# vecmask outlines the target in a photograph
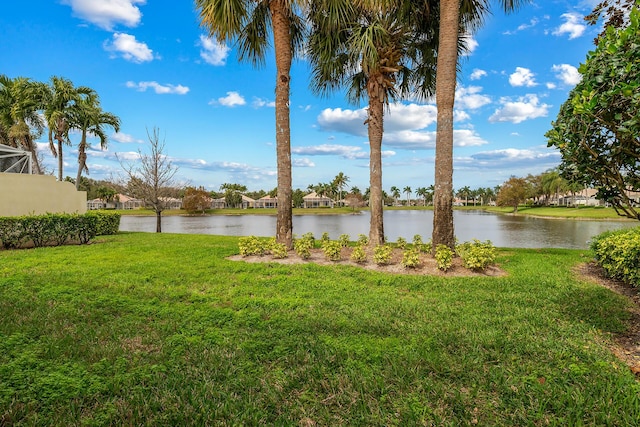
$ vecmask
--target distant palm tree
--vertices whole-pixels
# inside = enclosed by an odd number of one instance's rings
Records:
[[[400,197],[401,193],[399,188],[395,186],[392,186],[390,189],[391,195],[394,199],[394,204],[396,204],[397,206],[398,201],[396,200]]]
[[[403,191],[407,196],[407,206],[410,206],[410,196],[412,192],[412,190],[410,186],[405,186],[407,187],[404,187]]]
[[[305,24],[303,19],[298,12],[302,0],[195,0],[202,25],[221,42],[235,40],[239,48],[240,60],[248,60],[255,65],[264,65],[266,53],[270,44],[269,35],[273,35],[276,68],[275,109],[278,202],[276,230],[276,240],[291,249],[293,245],[292,190],[290,131],[290,71],[293,58],[302,51]]]
[[[342,172],[338,172],[340,173],[334,178],[334,180],[332,184],[338,189],[338,195],[339,203],[342,199],[342,191],[344,187],[349,181],[351,179]]]
[[[120,128],[120,120],[116,115],[102,111],[97,94],[91,93],[86,97],[81,99],[72,106],[69,111],[69,127],[81,131],[81,138],[78,147],[78,169],[75,184],[77,190],[79,187],[83,170],[89,172],[86,162],[87,156],[86,151],[89,146],[87,142],[87,135],[88,133],[99,138],[100,142],[100,148],[103,150],[107,148],[108,138],[105,132],[104,126],[111,126],[117,133]]]
[[[81,86],[75,87],[71,81],[65,78],[53,76],[44,97],[44,116],[49,130],[48,134],[49,144],[52,154],[58,158],[58,180],[63,182],[63,145],[70,145],[69,137],[70,123],[69,116],[72,106],[88,95],[95,95],[95,91],[89,87]],[[54,143],[54,139],[57,144],[57,149]]]
[[[418,198],[419,197],[423,198],[423,206],[426,206],[426,199],[428,192],[427,188],[425,187],[420,187],[415,190],[415,193]]]
[[[0,143],[29,152],[32,158],[33,172],[37,174],[41,172],[35,139],[42,135],[44,128],[44,123],[38,112],[42,104],[43,85],[28,78],[20,77],[12,79],[5,75],[0,75]]]

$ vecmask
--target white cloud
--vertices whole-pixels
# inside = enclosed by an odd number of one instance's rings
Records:
[[[138,25],[141,19],[142,14],[136,4],[145,5],[147,0],[63,0],[63,4],[71,6],[72,10],[75,15],[104,29],[110,31],[117,24],[122,24],[129,27],[134,27]]]
[[[295,167],[315,167],[315,163],[309,159],[307,158],[299,158],[301,159],[295,158],[297,159],[292,159],[292,166]]]
[[[322,145],[303,147],[292,147],[291,152],[294,154],[312,156],[339,156],[349,160],[358,159],[369,159],[369,152],[358,146],[352,146],[332,144],[320,144]],[[393,151],[387,150],[382,152],[382,157],[389,157],[397,154]]]
[[[106,51],[113,52],[114,58],[118,55],[129,61],[137,63],[152,61],[154,58],[153,52],[144,42],[138,42],[134,36],[123,33],[113,33],[113,41],[106,41],[103,45]]]
[[[150,88],[154,90],[156,94],[175,94],[184,95],[188,93],[190,89],[188,87],[180,85],[165,84],[165,85],[160,84],[154,81],[145,81],[136,83],[129,80],[126,84],[127,88],[132,88],[137,90],[143,92]]]
[[[470,86],[466,87],[460,86],[456,91],[456,96],[455,101],[457,107],[470,109],[474,110],[491,103],[491,99],[489,96],[480,94],[482,87],[476,86]]]
[[[275,101],[269,101],[261,98],[255,97],[254,98],[252,102],[252,106],[255,108],[270,107],[275,107]]]
[[[144,143],[144,141],[139,139],[134,138],[132,135],[127,134],[119,132],[112,134],[111,139],[112,139],[117,142],[125,144],[132,143]]]
[[[463,51],[463,56],[466,55],[471,55],[479,45],[479,44],[475,38],[470,34],[466,34],[461,37],[466,49],[467,50]]]
[[[200,56],[207,63],[216,66],[221,66],[225,65],[230,49],[227,45],[219,43],[215,38],[210,38],[200,34],[200,41],[199,43],[202,48],[200,52]]]
[[[551,106],[543,103],[541,105],[537,96],[533,94],[529,94],[523,97],[519,97],[517,101],[513,101],[509,98],[502,98],[500,101],[502,108],[496,110],[493,115],[489,117],[489,122],[506,122],[519,123],[523,121],[540,117],[546,117]]]
[[[544,169],[557,166],[560,159],[560,153],[556,150],[549,149],[544,146],[525,149],[510,148],[480,152],[467,157],[459,157],[455,159],[456,169],[465,170],[486,170],[488,169],[506,171],[504,170],[512,170],[517,174],[525,169]]]
[[[546,85],[547,89],[553,90],[551,89],[556,89],[557,85],[555,83],[551,82],[547,82]]]
[[[470,76],[470,79],[473,80],[478,80],[483,77],[485,77],[487,76],[487,72],[485,70],[479,69],[474,69]]]
[[[567,64],[561,64],[557,65],[553,65],[552,70],[556,73],[556,77],[560,80],[565,84],[571,86],[575,86],[581,81],[582,77],[577,68],[571,65]]]
[[[419,131],[407,130],[390,134],[385,134],[384,140],[384,144],[397,149],[412,150],[417,150],[434,149],[436,144],[436,131]],[[454,132],[454,147],[463,147],[478,146],[487,144],[488,142],[480,137],[473,129],[456,129]]]
[[[224,106],[229,107],[241,106],[246,104],[244,97],[237,92],[233,91],[229,91],[231,92],[227,92],[227,96],[218,98],[216,101],[211,101],[210,104],[219,104]]]
[[[557,36],[561,36],[565,34],[569,34],[569,39],[574,39],[580,37],[586,31],[586,26],[581,15],[574,13],[566,13],[560,16],[566,21],[564,23],[554,30],[552,34]]]
[[[517,33],[518,32],[523,31],[527,29],[535,27],[539,22],[540,21],[536,18],[532,18],[528,23],[524,23],[518,26],[516,30],[503,32],[503,34],[508,35],[512,35]]]
[[[509,82],[512,86],[517,87],[523,86],[530,87],[536,86],[537,84],[535,81],[534,74],[529,69],[521,67],[516,67],[516,71],[509,76]]]

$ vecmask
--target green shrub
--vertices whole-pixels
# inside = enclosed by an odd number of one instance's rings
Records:
[[[120,213],[115,212],[103,211],[91,211],[86,214],[87,215],[95,216],[97,221],[96,224],[96,235],[100,236],[109,235],[113,235],[118,234],[121,217]]]
[[[276,243],[271,245],[271,253],[273,257],[274,258],[279,259],[283,259],[288,257],[288,252],[285,244],[281,243]]]
[[[462,260],[464,267],[472,270],[481,271],[485,270],[490,265],[494,264],[497,256],[497,250],[489,240],[482,242],[476,239],[472,241],[460,244],[455,248],[458,255]]]
[[[240,255],[245,256],[257,255],[262,256],[266,253],[269,243],[255,236],[246,236],[239,239],[239,244]]]
[[[398,237],[396,244],[397,248],[401,249],[405,249],[407,244],[407,243],[406,239],[402,237]]]
[[[96,236],[98,217],[93,214],[89,213],[84,215],[74,214],[48,214],[17,217],[0,217],[0,242],[5,249],[11,249],[21,247],[31,242],[35,248],[52,244],[61,245],[70,240],[78,241],[84,245]]]
[[[20,247],[24,243],[26,236],[23,223],[19,217],[0,217],[0,242],[5,249],[12,249]]]
[[[357,263],[362,263],[366,262],[366,253],[363,245],[357,245],[353,250],[350,257],[351,260]]]
[[[312,247],[315,242],[315,238],[312,232],[307,232],[302,235],[301,239],[307,240],[311,242],[312,243]]]
[[[452,250],[448,246],[443,244],[440,244],[436,246],[435,257],[437,264],[438,269],[443,270],[441,271],[446,271],[451,268],[453,260],[453,256],[454,254]]]
[[[324,253],[327,260],[334,261],[341,261],[341,252],[342,246],[339,241],[327,241],[323,242],[322,249]]]
[[[368,236],[364,234],[358,234],[357,244],[361,246],[366,245],[368,245],[369,241]]]
[[[346,247],[349,245],[350,237],[348,234],[341,234],[338,240],[340,244],[342,247]]]
[[[73,215],[70,219],[71,224],[71,228],[73,231],[71,238],[78,241],[82,244],[86,244],[96,236],[97,224],[97,217],[90,215]]]
[[[414,246],[420,250],[422,250],[422,246],[424,245],[421,235],[417,234],[413,236],[412,242]]]
[[[596,262],[604,269],[608,276],[628,283],[636,287],[640,287],[640,227],[637,228],[620,230],[602,233],[593,239],[590,246],[594,254]]]
[[[294,241],[294,249],[298,256],[303,259],[309,259],[311,256],[311,249],[313,246],[313,241],[308,238],[305,238]]]
[[[404,251],[403,258],[401,262],[402,266],[406,268],[417,268],[420,264],[420,251],[416,248],[412,248]]]
[[[383,244],[384,245],[379,245],[375,247],[374,252],[374,262],[378,265],[385,265],[390,263],[391,261],[392,250],[391,246]]]
[[[330,237],[328,232],[323,232],[321,236],[321,242],[326,242],[330,240]]]

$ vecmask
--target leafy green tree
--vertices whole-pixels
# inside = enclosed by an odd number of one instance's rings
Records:
[[[83,86],[75,87],[70,80],[62,77],[53,76],[44,96],[44,116],[49,130],[48,135],[49,143],[52,154],[58,159],[58,180],[63,181],[63,145],[70,145],[69,134],[71,127],[70,119],[71,109],[74,105],[85,97],[90,95],[95,96],[95,91],[89,87]]]
[[[438,245],[445,245],[452,249],[455,249],[455,241],[453,219],[453,113],[457,76],[459,48],[459,38],[467,31],[472,30],[480,24],[482,18],[489,10],[489,0],[472,1],[468,0],[440,0],[439,5],[439,27],[436,84],[437,125],[436,138],[435,182],[433,231],[432,236],[433,252]],[[528,0],[500,0],[505,11],[512,11]]]
[[[242,194],[247,191],[247,187],[243,185],[234,183],[224,183],[219,187],[224,193],[225,202],[228,207],[232,207],[236,208],[241,206],[242,202]]]
[[[293,207],[297,208],[301,208],[303,206],[305,193],[301,190],[299,189],[295,189],[292,194],[292,197]]]
[[[89,146],[87,142],[87,133],[99,138],[100,146],[103,150],[107,148],[108,138],[104,126],[112,127],[117,133],[120,128],[120,119],[112,113],[104,112],[101,108],[99,99],[97,93],[91,93],[85,97],[80,99],[70,107],[68,115],[68,124],[71,129],[78,129],[81,133],[81,138],[78,144],[78,170],[76,178],[76,189],[79,189],[79,187],[83,170],[89,173],[86,161],[87,157],[86,151]]]
[[[637,2],[637,0],[604,0],[597,4],[593,11],[589,15],[585,16],[585,20],[591,25],[596,25],[601,18],[606,19],[604,23],[602,31],[594,41],[596,45],[599,44],[599,40],[606,34],[607,28],[611,27],[619,29],[627,26],[629,21],[628,18],[633,7]]]
[[[547,131],[548,145],[558,148],[562,156],[561,170],[564,178],[598,189],[597,197],[611,204],[619,215],[640,220],[640,210],[634,207],[628,192],[640,190],[640,95],[640,22],[640,12],[635,8],[631,13],[629,26],[621,30],[609,27],[595,50],[589,53],[585,62],[579,69],[583,79],[571,92],[568,99],[562,106],[551,130]]]
[[[497,197],[497,206],[512,206],[514,209],[513,213],[517,213],[518,205],[525,201],[529,195],[530,189],[527,180],[523,178],[512,177],[502,185]]]
[[[293,58],[302,51],[305,23],[299,12],[301,0],[276,0],[264,1],[242,0],[194,0],[202,25],[221,42],[235,41],[239,48],[239,57],[241,61],[248,60],[255,65],[263,65],[272,35],[276,68],[275,99],[275,119],[276,137],[278,205],[277,212],[276,241],[283,244],[289,249],[293,248],[291,151],[290,142],[290,71]]]
[[[432,95],[435,58],[436,22],[426,4],[436,7],[437,1],[418,2],[397,0],[393,1],[310,0],[309,15],[312,28],[308,50],[313,76],[313,88],[317,93],[324,94],[347,86],[347,97],[352,102],[368,101],[368,118],[366,122],[370,149],[370,192],[369,205],[371,214],[369,238],[370,244],[374,246],[384,243],[381,148],[384,129],[383,123],[384,109],[392,99],[405,94],[417,92],[419,96]]]

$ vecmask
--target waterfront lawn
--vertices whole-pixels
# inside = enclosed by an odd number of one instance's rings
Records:
[[[561,206],[557,207],[551,206],[536,206],[530,207],[524,206],[520,206],[517,211],[517,215],[526,215],[546,217],[568,218],[577,219],[604,219],[609,220],[614,219],[632,221],[631,219],[624,217],[618,215],[613,208],[599,207],[567,207]],[[486,207],[486,211],[501,213],[513,213],[513,207]]]
[[[345,425],[637,425],[640,415],[640,386],[628,368],[608,351],[611,335],[625,331],[628,302],[605,288],[578,278],[572,268],[588,259],[584,250],[501,250],[499,260],[508,277],[442,278],[384,274],[346,266],[256,264],[228,261],[226,257],[238,252],[236,237],[126,233],[99,238],[94,244],[0,252],[0,425]]]

